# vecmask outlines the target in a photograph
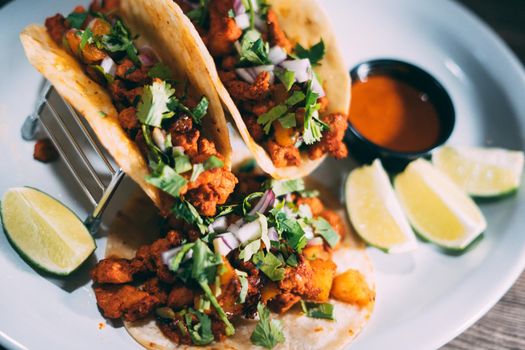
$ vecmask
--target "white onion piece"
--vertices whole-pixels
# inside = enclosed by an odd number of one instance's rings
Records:
[[[276,65],[277,65],[281,63],[286,60],[287,56],[287,54],[285,50],[281,47],[276,45],[271,48],[270,48],[268,57],[271,62]]]
[[[152,66],[159,61],[158,57],[154,50],[149,45],[145,45],[143,46],[138,49],[139,53],[138,57],[142,65],[148,67]]]
[[[314,232],[311,226],[305,226],[304,225],[303,230],[305,234],[305,237],[308,239],[313,239],[314,237]]]
[[[222,256],[227,256],[233,249],[227,245],[223,239],[218,237],[213,240],[213,244],[215,252],[220,254]]]
[[[311,70],[311,65],[309,59],[298,59],[294,60],[287,60],[280,63],[280,66],[288,70],[293,71],[295,75],[295,79],[298,83],[302,83],[306,82],[310,79],[312,75]]]
[[[248,243],[252,241],[261,237],[262,233],[260,222],[259,220],[255,220],[244,225],[237,231],[235,235],[240,242],[243,247]]]
[[[226,230],[227,228],[227,221],[225,216],[223,216],[218,218],[213,222],[213,223],[208,226],[208,229],[212,232],[218,232],[216,231],[222,232]]]
[[[164,131],[159,128],[155,127],[152,132],[152,138],[154,142],[159,148],[163,153],[166,149],[165,145],[166,141],[166,135],[165,131]]]
[[[114,77],[115,76],[116,68],[117,67],[116,64],[110,56],[106,56],[102,61],[100,65],[105,73],[110,75]]]
[[[270,241],[274,241],[278,242],[279,240],[278,233],[275,227],[270,227],[268,230],[268,237]]]
[[[236,23],[239,28],[243,30],[249,27],[250,25],[250,18],[248,14],[244,13],[239,15],[238,15],[234,18]]]
[[[313,92],[319,95],[319,97],[324,97],[325,95],[324,89],[318,80],[315,74],[313,74],[312,83],[312,87],[311,87]]]
[[[246,9],[243,4],[241,0],[233,0],[233,8],[235,15],[237,15],[242,14],[246,12]]]
[[[324,243],[322,238],[320,237],[314,237],[308,241],[307,246],[316,246],[323,245]]]
[[[250,68],[236,68],[235,71],[240,78],[241,78],[245,81],[251,84],[253,84],[255,80],[255,78],[253,75],[253,70]]]
[[[235,249],[239,247],[239,242],[234,234],[230,232],[226,232],[224,233],[217,236],[217,237],[222,239],[225,243],[226,245],[232,249]]]

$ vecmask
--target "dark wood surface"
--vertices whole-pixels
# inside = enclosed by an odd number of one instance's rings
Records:
[[[442,348],[442,350],[498,350],[502,349],[517,350],[525,350],[525,273],[522,273],[521,277],[507,294],[481,319],[466,331]],[[500,35],[516,54],[523,64],[525,61],[525,0],[458,0],[487,23]]]
[[[525,350],[525,272],[509,292],[498,302],[492,310],[465,332],[442,348],[442,350],[499,350],[503,349],[516,350]],[[523,64],[525,61],[525,0],[458,0],[487,23],[501,36],[518,56]],[[0,7],[9,1],[0,0]],[[431,1],[441,1],[439,0],[427,0]]]

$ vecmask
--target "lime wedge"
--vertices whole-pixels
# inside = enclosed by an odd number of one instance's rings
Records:
[[[397,194],[414,229],[426,239],[442,247],[455,250],[461,250],[466,247],[485,230],[487,225],[484,216],[470,197],[455,184],[452,180],[426,160],[420,159],[409,164],[405,171],[396,177],[394,183]]]
[[[372,165],[358,168],[352,171],[347,178],[345,189],[346,203],[347,210],[351,221],[359,236],[369,244],[389,253],[400,253],[415,249],[417,245],[415,236],[395,195],[388,177],[379,160],[375,160]]]
[[[47,272],[60,275],[68,275],[78,267],[91,255],[95,248],[95,242],[84,225],[74,213],[58,201],[44,193],[32,188],[23,187],[9,189],[4,195],[0,205],[0,211],[4,230],[8,238],[23,257],[33,265]]]
[[[524,164],[524,153],[520,151],[511,151],[503,149],[493,148],[457,147],[446,146],[438,150],[433,156],[433,162],[436,167],[448,175],[457,184],[469,194],[478,197],[499,197],[510,193],[514,191],[519,187]]]

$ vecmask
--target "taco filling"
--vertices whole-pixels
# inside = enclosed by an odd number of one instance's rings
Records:
[[[148,45],[139,43],[141,38],[133,35],[117,13],[119,1],[93,1],[88,10],[80,5],[66,17],[60,14],[47,18],[45,23],[48,33],[54,41],[77,59],[88,76],[107,90],[118,112],[118,122],[129,138],[134,141],[149,164],[150,174],[146,177],[146,181],[176,199],[177,204],[183,203],[186,211],[196,211],[204,216],[215,216],[217,205],[224,204],[237,182],[236,177],[229,171],[224,158],[217,150],[214,141],[203,136],[201,128],[203,118],[207,118],[209,100],[204,96],[195,96],[187,81],[175,80],[170,68],[159,60],[157,53]],[[100,118],[106,117],[101,113]]]
[[[314,191],[306,191],[301,180],[283,181],[269,180],[265,177],[243,174],[233,204],[222,206],[216,218],[201,218],[207,232],[203,236],[188,226],[172,225],[163,238],[140,248],[133,259],[110,257],[100,261],[91,273],[98,305],[105,317],[133,322],[154,318],[163,335],[176,344],[201,345],[222,341],[235,333],[235,325],[242,318],[253,319],[257,314],[259,319],[250,338],[253,344],[271,348],[284,341],[282,323],[270,314],[270,310],[281,315],[297,305],[295,312],[301,312],[310,317],[336,321],[330,297],[362,309],[374,301],[374,294],[359,271],[352,269],[336,276],[336,265],[331,256],[341,245],[344,224],[338,214],[326,208]]]
[[[228,0],[198,1],[176,0],[188,17],[192,20],[213,58],[218,69],[220,78],[238,108],[244,123],[254,141],[264,148],[277,168],[299,166],[303,163],[301,155],[304,151],[311,160],[318,159],[327,154],[339,159],[347,156],[347,146],[342,142],[347,125],[346,116],[340,113],[326,113],[330,97],[325,94],[322,78],[315,73],[316,66],[320,65],[325,55],[325,46],[322,39],[310,48],[305,48],[292,42],[281,28],[276,15],[271,6],[263,0]]]

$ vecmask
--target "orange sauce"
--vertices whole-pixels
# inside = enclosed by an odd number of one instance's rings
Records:
[[[352,101],[349,116],[349,121],[360,134],[373,143],[388,149],[401,152],[417,152],[431,147],[437,143],[440,133],[440,120],[434,107],[426,95],[407,84],[387,76],[377,75],[368,77],[366,81],[355,81],[352,86]]]

